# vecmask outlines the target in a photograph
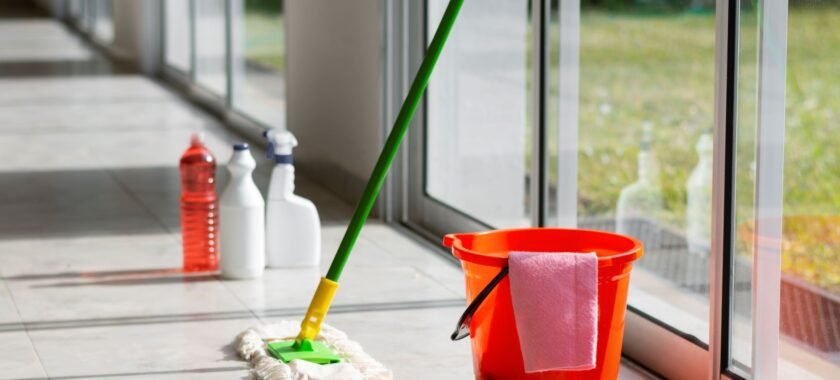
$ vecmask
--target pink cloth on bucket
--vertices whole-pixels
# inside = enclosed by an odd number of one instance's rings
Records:
[[[592,253],[512,252],[509,256],[510,287],[515,320],[526,373],[554,370],[583,370],[592,369],[596,366],[597,322],[598,307],[597,296],[597,256]]]

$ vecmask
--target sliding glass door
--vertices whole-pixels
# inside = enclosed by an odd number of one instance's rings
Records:
[[[624,353],[664,375],[700,378],[829,378],[840,369],[840,301],[837,295],[840,261],[837,256],[836,170],[832,126],[832,89],[838,88],[836,39],[840,8],[839,2],[693,0],[689,1],[626,1],[534,0],[530,2],[492,1],[465,5],[429,87],[424,107],[410,136],[402,180],[407,195],[400,221],[436,239],[448,232],[527,226],[554,226],[612,231],[637,237],[645,244],[645,255],[633,270]],[[427,0],[425,6],[408,6],[406,61],[393,57],[404,78],[410,78],[446,1]]]

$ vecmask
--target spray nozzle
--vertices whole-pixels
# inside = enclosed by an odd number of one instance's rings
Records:
[[[293,134],[286,129],[269,129],[263,132],[263,136],[268,140],[269,145],[266,151],[266,155],[268,159],[274,159],[276,163],[292,163],[292,151],[298,144],[297,140]]]

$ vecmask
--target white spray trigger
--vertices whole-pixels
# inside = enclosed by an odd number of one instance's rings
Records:
[[[273,158],[277,156],[286,156],[291,155],[294,148],[298,145],[298,141],[292,133],[286,129],[270,129],[264,132],[264,135],[268,141],[269,145],[266,153],[268,158]]]

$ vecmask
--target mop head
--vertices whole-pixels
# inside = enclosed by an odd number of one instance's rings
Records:
[[[235,343],[236,351],[241,358],[249,362],[252,368],[251,372],[254,379],[263,380],[393,380],[393,373],[365,352],[357,342],[348,339],[346,334],[326,324],[322,325],[321,331],[316,340],[324,343],[334,352],[343,358],[342,362],[333,364],[321,365],[301,360],[293,360],[287,364],[271,356],[266,350],[266,342],[294,339],[300,328],[300,322],[283,321],[273,324],[250,328],[237,335]]]

